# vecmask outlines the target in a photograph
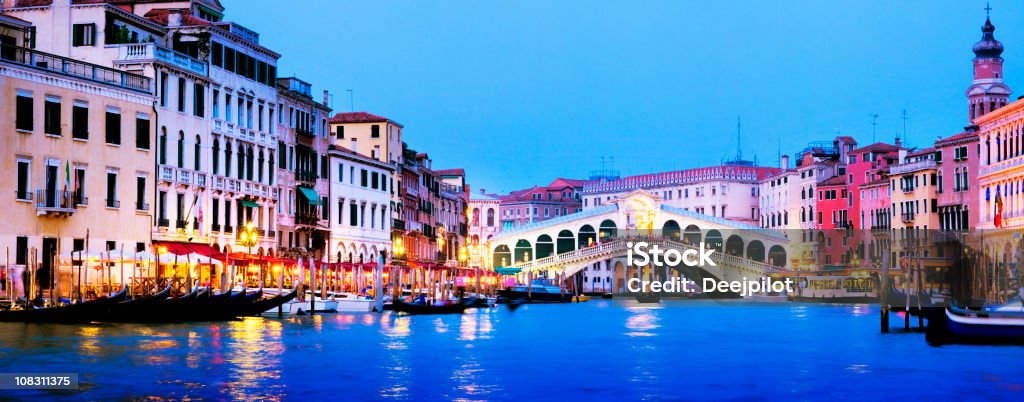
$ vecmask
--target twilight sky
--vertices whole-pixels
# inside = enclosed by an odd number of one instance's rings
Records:
[[[783,154],[798,152],[810,140],[831,140],[837,132],[856,137],[863,146],[872,142],[871,113],[878,113],[877,139],[889,142],[904,129],[900,110],[907,109],[907,136],[911,146],[929,146],[936,137],[957,134],[967,122],[965,90],[971,82],[971,45],[981,38],[985,1],[938,0],[890,1],[574,1],[448,1],[222,0],[228,19],[261,33],[261,44],[283,54],[278,69],[280,76],[297,76],[312,83],[316,100],[325,88],[334,94],[334,111],[349,111],[348,89],[354,90],[354,108],[385,116],[405,125],[405,140],[417,150],[429,152],[436,168],[465,167],[473,191],[503,192],[549,182],[556,177],[584,178],[600,165],[600,156],[612,156],[623,176],[715,164],[736,154],[736,117],[742,116],[743,154],[775,167],[780,143]],[[1021,94],[1024,84],[1024,2],[991,1],[996,38],[1004,43],[1007,84]]]

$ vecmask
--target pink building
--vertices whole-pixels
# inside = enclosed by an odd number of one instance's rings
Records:
[[[960,231],[965,230],[979,223],[978,191],[972,183],[977,183],[979,160],[977,149],[979,140],[978,132],[972,130],[936,141],[939,186],[938,191],[938,202],[939,226],[940,230],[949,230]]]
[[[537,186],[527,189],[514,191],[509,194],[499,197],[500,209],[500,217],[502,228],[510,228],[575,213],[581,210],[581,196],[584,180],[558,178],[546,186]]]

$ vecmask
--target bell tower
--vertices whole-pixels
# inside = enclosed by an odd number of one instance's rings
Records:
[[[969,103],[969,117],[971,122],[983,115],[1007,104],[1012,90],[1004,84],[1003,69],[1003,60],[1001,56],[1004,49],[1002,43],[995,39],[993,34],[995,29],[987,13],[992,9],[986,5],[987,18],[981,29],[983,34],[982,39],[974,45],[972,49],[975,55],[973,62],[974,76],[972,85],[968,87],[966,93]]]

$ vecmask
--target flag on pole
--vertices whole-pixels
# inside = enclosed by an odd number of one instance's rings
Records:
[[[202,197],[202,192],[198,192],[196,196],[196,203],[198,204],[197,209],[198,207],[197,214],[197,220],[199,225],[198,232],[200,236],[203,234],[203,217],[204,219],[203,210],[203,203],[200,197]]]
[[[999,228],[1003,226],[1002,218],[1002,212],[1003,208],[1000,193],[998,190],[995,197],[995,210],[994,227]]]
[[[65,180],[64,193],[64,197],[68,199],[67,202],[69,205],[71,204],[70,199],[71,198],[68,194],[68,187],[70,187],[70,166],[69,161],[66,161],[65,170]]]

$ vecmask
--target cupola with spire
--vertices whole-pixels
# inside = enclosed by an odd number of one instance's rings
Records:
[[[973,51],[978,58],[999,58],[1004,50],[1003,44],[994,38],[994,33],[995,27],[987,17],[985,23],[982,27],[983,34],[982,39],[973,45]]]
[[[1004,49],[1003,44],[994,38],[995,27],[992,23],[988,14],[991,8],[986,6],[986,20],[981,29],[983,33],[982,39],[973,45],[972,49],[975,55],[973,62],[973,83],[967,89],[966,93],[969,103],[969,119],[972,125],[975,119],[1007,104],[1012,90],[1004,83],[1002,54]]]

